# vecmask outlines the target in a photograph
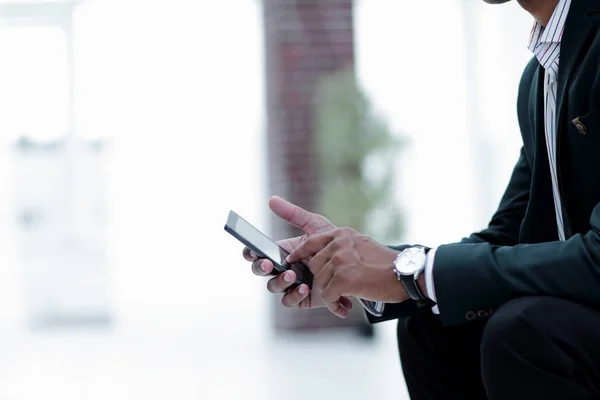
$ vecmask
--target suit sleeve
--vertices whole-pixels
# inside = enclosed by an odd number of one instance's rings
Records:
[[[519,233],[528,203],[531,183],[531,170],[522,148],[519,158],[515,166],[509,183],[498,208],[487,228],[462,240],[459,245],[466,246],[473,244],[484,244],[499,246],[512,246],[518,244]],[[376,323],[408,316],[414,314],[417,309],[415,301],[410,300],[399,304],[386,304],[383,315],[378,318],[366,312],[367,319],[371,323]],[[434,281],[438,283],[438,265],[440,256],[436,252]],[[410,246],[391,246],[396,250],[401,251]],[[438,287],[436,283],[436,294],[439,301]]]
[[[476,313],[480,310],[492,310],[513,298],[532,295],[559,297],[600,308],[600,203],[593,210],[590,220],[590,230],[584,234],[576,234],[566,241],[561,241],[511,246],[499,246],[488,243],[466,244],[452,244],[439,247],[436,256],[435,272],[436,292],[443,324],[449,325],[467,322],[471,311]]]

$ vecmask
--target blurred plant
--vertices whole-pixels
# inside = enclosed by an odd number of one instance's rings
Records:
[[[318,201],[318,211],[329,218],[335,225],[351,227],[380,241],[391,243],[400,239],[402,232],[402,216],[395,197],[395,172],[399,151],[405,141],[390,131],[387,121],[376,113],[369,98],[356,82],[354,71],[350,69],[334,73],[321,81],[317,88],[315,107],[315,151],[319,168],[320,190]]]

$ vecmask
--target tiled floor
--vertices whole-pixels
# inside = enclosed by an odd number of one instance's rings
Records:
[[[233,399],[339,399],[350,399],[407,400],[393,336],[393,323],[378,328],[377,339],[370,343],[350,333],[335,333],[279,337],[264,333],[264,329],[251,321],[250,315],[246,320],[199,320],[195,322],[184,322],[175,318],[157,318],[152,321],[121,324],[109,329],[77,329],[27,333],[6,327],[0,335],[0,399],[22,400],[45,399],[77,400],[84,399],[180,399],[226,400]]]

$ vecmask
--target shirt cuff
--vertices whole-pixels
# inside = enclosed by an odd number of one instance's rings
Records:
[[[437,303],[437,298],[435,292],[435,288],[433,278],[433,271],[435,255],[437,249],[432,249],[428,251],[426,259],[425,276],[425,286],[428,297],[433,301]],[[434,314],[439,314],[439,309],[436,303],[436,305],[431,309]]]
[[[385,306],[385,303],[381,302],[376,302],[359,299],[358,299],[361,304],[366,311],[372,315],[376,317],[382,317],[383,315],[384,310]]]

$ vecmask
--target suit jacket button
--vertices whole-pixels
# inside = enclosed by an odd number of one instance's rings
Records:
[[[479,310],[477,314],[479,318],[485,318],[489,316],[489,315],[488,311],[484,310]]]
[[[587,133],[587,129],[585,125],[580,121],[579,117],[578,117],[572,121],[572,122],[581,135],[585,135]]]
[[[465,316],[467,320],[472,321],[477,317],[476,313],[473,311],[468,311]]]

